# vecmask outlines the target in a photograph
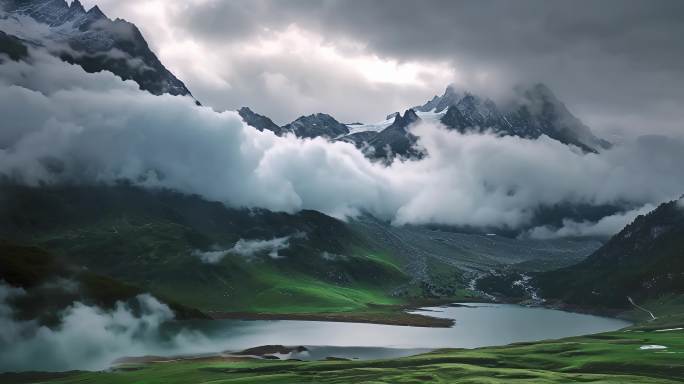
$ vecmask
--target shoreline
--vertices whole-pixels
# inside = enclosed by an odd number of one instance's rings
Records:
[[[282,313],[237,311],[233,312],[215,311],[204,311],[205,314],[214,320],[243,320],[247,321],[264,320],[326,321],[331,322],[358,323],[399,326],[435,328],[450,328],[457,323],[452,319],[439,318],[421,314],[407,313],[427,307],[432,307],[456,305],[455,303],[482,302],[484,300],[473,298],[449,298],[447,299],[426,299],[414,300],[404,305],[369,305],[366,310],[342,312]]]
[[[487,301],[496,304],[511,304],[525,306],[537,307],[573,313],[591,315],[628,321],[634,325],[640,321],[629,308],[614,308],[595,306],[586,306],[566,303],[558,300],[550,300],[542,302],[532,302],[528,300],[519,301],[510,299],[505,297],[496,297],[496,301]]]
[[[203,312],[212,320],[238,320],[249,321],[268,320],[317,321],[351,323],[433,328],[449,328],[455,325],[456,321],[452,319],[433,317],[428,314],[415,314],[408,311],[424,310],[430,307],[455,306],[472,303],[508,304],[537,307],[574,313],[591,315],[629,321],[633,325],[637,322],[627,309],[587,307],[558,302],[535,303],[535,304],[505,300],[497,301],[490,301],[483,298],[477,299],[473,298],[461,299],[451,298],[453,299],[435,299],[419,300],[406,305],[388,306],[371,306],[365,311],[343,312],[280,313],[272,312],[259,312],[237,311],[233,312],[215,311],[209,311]]]
[[[583,314],[616,319],[627,321],[631,323],[631,326],[635,325],[638,321],[632,313],[628,309],[620,308],[612,308],[590,307],[570,304],[559,302],[553,302],[549,303],[545,303],[538,305],[544,308],[563,311],[573,313]]]
[[[269,313],[239,312],[209,312],[208,315],[214,320],[242,320],[246,321],[267,320],[322,321],[329,322],[360,323],[399,326],[417,327],[434,328],[449,328],[455,325],[455,321],[451,319],[445,319],[422,315],[403,312],[389,313],[358,312],[328,313],[299,313],[291,314]]]

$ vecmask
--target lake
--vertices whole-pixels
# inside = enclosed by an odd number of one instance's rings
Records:
[[[185,331],[203,335],[205,342],[172,351],[176,354],[220,351],[235,352],[253,347],[265,345],[304,346],[309,350],[302,353],[294,353],[283,357],[305,359],[320,359],[328,357],[367,359],[400,357],[442,348],[471,348],[502,345],[518,342],[535,341],[611,331],[625,327],[631,324],[623,320],[535,307],[503,304],[471,304],[426,308],[411,312],[437,317],[455,319],[455,325],[450,328],[430,328],[369,324],[313,321],[268,320],[247,321],[229,320],[198,321],[177,323],[174,327],[183,327]]]

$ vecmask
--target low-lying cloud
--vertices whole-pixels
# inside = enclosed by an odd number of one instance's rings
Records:
[[[398,224],[433,223],[489,227],[520,228],[528,225],[539,207],[561,204],[623,204],[630,207],[655,204],[681,195],[684,188],[681,166],[684,161],[684,141],[682,137],[644,136],[625,142],[600,154],[586,154],[545,137],[535,140],[480,134],[459,134],[434,124],[423,123],[413,128],[430,155],[422,161],[395,161],[390,167],[369,161],[351,144],[320,139],[302,140],[291,136],[281,137],[246,126],[235,112],[218,113],[209,108],[196,106],[190,97],[154,96],[138,90],[136,83],[121,80],[108,73],[86,74],[80,67],[68,65],[44,53],[33,50],[31,64],[7,61],[0,66],[0,115],[4,116],[0,136],[0,175],[31,185],[66,182],[85,183],[113,183],[124,178],[140,186],[169,188],[242,207],[256,207],[288,212],[311,208],[342,219],[365,211]]]
[[[125,356],[138,356],[152,354],[166,354],[185,349],[196,343],[198,349],[206,347],[207,341],[201,334],[182,330],[168,337],[163,336],[161,325],[173,319],[174,315],[169,307],[148,294],[143,294],[136,297],[131,304],[118,302],[113,309],[107,310],[75,302],[59,314],[59,324],[51,327],[39,324],[36,320],[17,320],[11,304],[12,300],[26,294],[24,289],[12,287],[0,281],[0,372],[37,370],[44,371],[95,370],[107,369],[116,359]]]
[[[538,239],[547,239],[567,237],[584,237],[588,236],[597,237],[608,237],[617,233],[628,224],[634,221],[638,216],[647,214],[657,207],[651,204],[647,204],[640,208],[626,212],[616,214],[603,217],[598,222],[579,221],[564,219],[562,227],[558,228],[547,226],[542,226],[536,227],[528,231],[527,236]]]
[[[244,257],[251,257],[259,253],[268,253],[268,256],[274,259],[282,258],[281,257],[278,252],[285,249],[289,248],[290,244],[289,245],[290,236],[283,237],[266,240],[250,240],[240,239],[229,251],[230,253],[234,253]]]
[[[347,256],[333,253],[327,251],[323,251],[320,255],[324,260],[331,261],[343,260],[347,260],[348,258]]]
[[[284,257],[278,252],[290,248],[290,240],[291,236],[286,236],[267,240],[253,239],[239,239],[231,249],[218,249],[207,251],[201,251],[197,250],[192,253],[201,259],[204,263],[215,264],[219,262],[229,254],[234,254],[245,258],[250,259],[256,255],[264,253],[275,260]]]

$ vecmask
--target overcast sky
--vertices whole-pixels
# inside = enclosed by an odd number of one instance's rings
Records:
[[[304,114],[327,112],[344,122],[381,120],[390,112],[422,103],[451,83],[497,98],[515,83],[544,82],[583,120],[600,134],[614,141],[624,134],[674,132],[682,130],[684,95],[684,1],[540,1],[460,1],[346,0],[305,1],[141,0],[84,0],[85,6],[99,5],[111,18],[122,17],[138,25],[161,60],[183,80],[200,101],[217,109],[233,109],[246,105],[282,124]]]
[[[88,74],[80,66],[68,65],[39,48],[31,49],[31,61],[4,61],[0,67],[0,115],[5,123],[0,135],[0,174],[33,185],[64,182],[85,184],[131,180],[141,186],[169,188],[238,207],[257,207],[290,213],[309,208],[343,219],[365,211],[398,224],[441,224],[528,230],[540,207],[616,205],[621,211],[594,222],[565,220],[561,227],[534,227],[535,237],[590,234],[612,235],[635,216],[661,203],[681,196],[684,189],[684,132],[681,128],[682,74],[677,55],[683,55],[675,40],[684,32],[674,19],[678,2],[647,10],[640,3],[614,12],[610,20],[600,18],[605,9],[582,10],[583,17],[569,9],[535,9],[531,3],[474,3],[480,7],[418,2],[423,8],[393,1],[393,8],[378,2],[325,2],[314,8],[291,1],[287,8],[256,1],[234,3],[199,0],[187,2],[139,0],[102,4],[110,17],[123,16],[139,25],[163,60],[206,105],[198,108],[190,97],[155,96],[107,72]],[[451,82],[495,98],[503,98],[512,84],[531,81],[546,81],[577,115],[606,136],[616,125],[626,139],[599,153],[585,153],[544,136],[534,140],[488,134],[464,134],[427,122],[410,127],[429,155],[419,161],[395,161],[390,166],[370,161],[352,144],[321,139],[302,140],[290,135],[281,137],[246,126],[235,112],[222,110],[247,105],[282,122],[302,114],[327,111],[343,121],[381,119],[390,111],[421,103]],[[20,19],[7,19],[7,24],[32,29]]]

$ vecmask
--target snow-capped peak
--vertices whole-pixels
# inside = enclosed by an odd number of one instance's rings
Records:
[[[0,19],[6,33],[17,33],[16,37],[31,41],[35,45],[42,46],[55,55],[70,63],[82,65],[87,71],[110,71],[123,79],[136,81],[140,87],[154,94],[191,95],[185,85],[166,69],[149,47],[143,36],[135,25],[120,19],[113,21],[108,18],[97,5],[86,11],[80,0],[73,0],[70,4],[63,0],[0,0],[0,6],[10,17]]]
[[[462,99],[463,95],[456,91],[456,88],[453,84],[446,87],[445,91],[441,97],[436,95],[429,101],[421,106],[416,106],[412,108],[417,112],[443,112],[450,106],[455,105]]]

